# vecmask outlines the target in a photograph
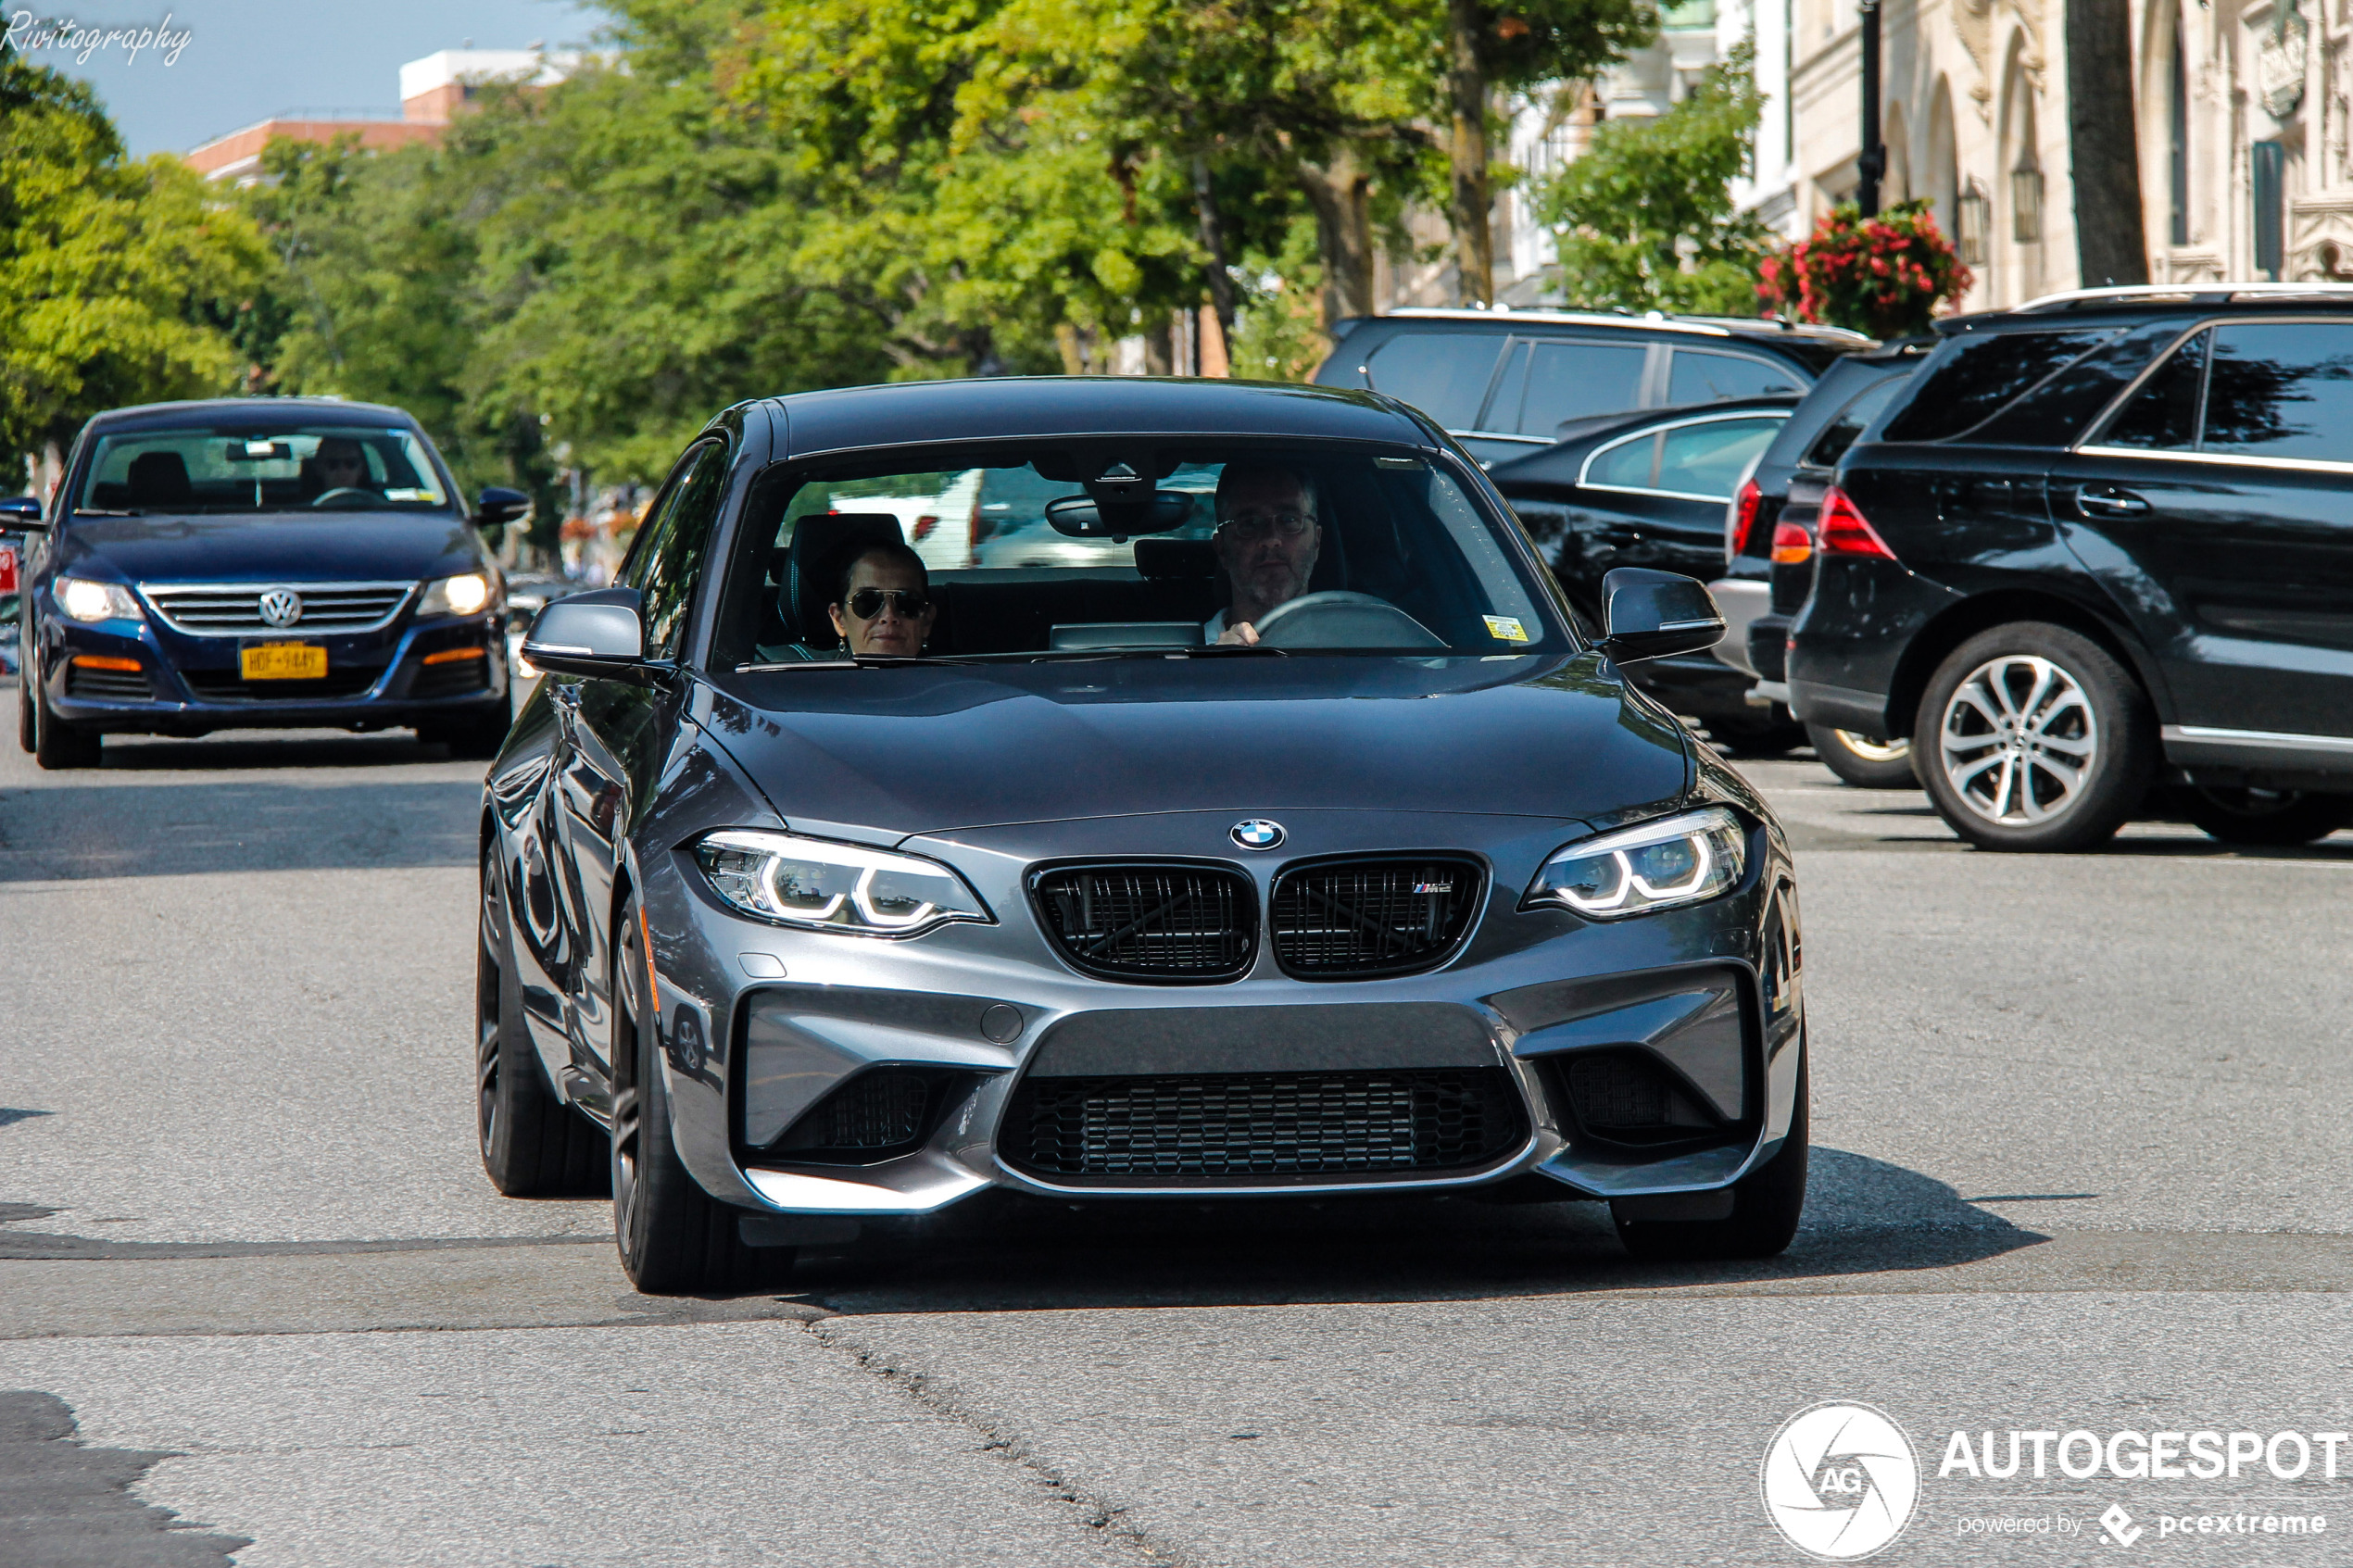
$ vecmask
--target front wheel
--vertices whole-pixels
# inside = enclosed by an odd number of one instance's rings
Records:
[[[481,710],[433,719],[417,725],[417,735],[422,744],[445,744],[454,759],[488,760],[497,758],[511,725],[511,700]]]
[[[1961,837],[1990,850],[2063,852],[2094,848],[2108,841],[2145,798],[2158,762],[2157,726],[2151,705],[2133,676],[2108,651],[2077,632],[2047,623],[2018,622],[1995,627],[1969,639],[1946,657],[1928,684],[1913,733],[1921,778],[1938,812]]]
[[[20,730],[29,727],[32,743],[30,746],[41,769],[47,771],[78,770],[100,767],[104,750],[99,734],[60,721],[49,708],[30,670],[23,678],[29,709],[20,721]]]
[[[2193,823],[2220,842],[2253,846],[2286,847],[2310,843],[2353,822],[2353,797],[2284,790],[2195,786],[2183,792],[2183,812]]]
[[[1731,1215],[1720,1220],[1630,1220],[1612,1213],[1620,1240],[1631,1256],[1645,1261],[1750,1260],[1776,1257],[1793,1241],[1802,1214],[1806,1184],[1810,1136],[1810,1058],[1801,1057],[1791,1123],[1784,1143],[1773,1156],[1733,1185]]]
[[[520,988],[511,976],[512,942],[507,927],[495,858],[487,853],[483,859],[477,953],[476,1051],[478,1141],[484,1170],[498,1192],[510,1197],[595,1197],[605,1192],[609,1161],[604,1135],[584,1116],[564,1104],[551,1088],[521,1012]]]
[[[1853,732],[1808,723],[1805,729],[1821,764],[1846,784],[1859,788],[1888,789],[1919,787],[1911,762],[1909,743],[1903,739],[1881,740]]]
[[[619,913],[612,994],[616,999],[611,1181],[617,1248],[625,1273],[638,1291],[651,1295],[698,1294],[752,1288],[776,1280],[790,1269],[792,1249],[745,1246],[739,1233],[742,1211],[711,1198],[683,1165],[672,1138],[672,1108],[665,1085],[657,1022],[648,1009],[647,960],[637,901],[632,897]]]

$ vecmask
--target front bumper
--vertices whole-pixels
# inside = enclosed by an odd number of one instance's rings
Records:
[[[1574,822],[1284,812],[1292,837],[1280,856],[1227,859],[1265,889],[1287,863],[1321,855],[1442,848],[1477,853],[1492,868],[1485,906],[1452,961],[1429,972],[1392,979],[1309,983],[1282,975],[1264,947],[1252,971],[1230,984],[1181,987],[1095,980],[1064,965],[1029,912],[1022,877],[1038,859],[1101,856],[1160,859],[1224,834],[1232,813],[1003,829],[904,847],[956,864],[998,917],[996,925],[952,925],[904,943],[783,930],[737,918],[705,893],[681,855],[642,869],[663,1013],[659,1025],[680,1155],[711,1194],[757,1213],[852,1216],[927,1214],[990,1186],[1056,1198],[1230,1198],[1470,1190],[1537,1174],[1573,1198],[1611,1198],[1718,1190],[1772,1154],[1788,1133],[1803,1043],[1790,872],[1774,830],[1758,821],[1744,884],[1711,903],[1606,925],[1515,907],[1541,859],[1587,830]],[[1455,1163],[1284,1169],[1282,1152],[1218,1170],[1058,1170],[1034,1157],[1037,1106],[1084,1100],[1092,1086],[1155,1085],[1210,1109],[1190,1123],[1204,1141],[1220,1137],[1223,1088],[1252,1076],[1271,1093],[1404,1095],[1406,1080],[1452,1076],[1498,1085],[1492,1114],[1516,1116],[1508,1136]],[[783,1152],[843,1086],[885,1071],[927,1074],[944,1092],[915,1146],[864,1163]],[[1632,1143],[1593,1120],[1623,1062],[1680,1097],[1692,1126]],[[1127,1102],[1106,1090],[1091,1125],[1128,1137]]]

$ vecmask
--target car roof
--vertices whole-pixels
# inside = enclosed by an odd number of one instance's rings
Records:
[[[1201,379],[1080,376],[975,378],[885,384],[794,394],[771,400],[782,422],[780,449],[792,458],[895,447],[1042,438],[1169,436],[1336,438],[1437,446],[1443,435],[1405,406],[1375,392],[1300,384]]]
[[[1494,310],[1444,307],[1403,307],[1377,317],[1362,317],[1336,324],[1338,337],[1357,327],[1379,321],[1441,320],[1501,332],[1531,325],[1561,325],[1624,331],[1677,332],[1694,336],[1755,340],[1805,340],[1840,346],[1860,346],[1874,341],[1864,334],[1837,327],[1790,322],[1777,319],[1683,315],[1655,311],[1640,314],[1498,307]]]
[[[2269,284],[2192,284],[2108,286],[2047,295],[2007,309],[1950,317],[1935,322],[1935,332],[1944,336],[1982,331],[2049,329],[2082,320],[2122,325],[2209,313],[2306,315],[2353,310],[2353,285],[2309,282]]]
[[[388,420],[413,427],[418,422],[408,412],[396,407],[329,397],[233,397],[154,403],[109,409],[94,416],[87,428],[97,430],[159,428],[187,423],[193,418],[213,425],[247,426],[279,426],[306,420],[327,422],[380,423]]]

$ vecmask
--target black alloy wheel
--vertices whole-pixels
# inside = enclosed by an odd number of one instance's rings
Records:
[[[30,704],[20,718],[20,740],[29,730],[31,744],[26,748],[32,752],[39,766],[45,771],[98,768],[104,759],[100,734],[61,721],[49,708],[36,678],[30,670],[20,676],[20,699]]]
[[[483,857],[477,958],[477,1115],[479,1146],[485,1172],[500,1193],[511,1197],[597,1197],[605,1193],[610,1166],[605,1135],[583,1115],[562,1102],[550,1086],[521,1012],[520,988],[510,982],[512,949],[493,849]]]
[[[2191,822],[2220,842],[2251,846],[2287,847],[2314,842],[2353,822],[2353,797],[2287,790],[2193,786],[2181,792],[2182,809]]]
[[[1939,813],[1960,836],[1984,850],[2079,852],[2106,844],[2145,799],[2159,761],[2156,714],[2134,677],[2107,649],[2073,630],[2047,623],[2016,622],[1988,629],[1954,648],[1931,678],[1912,733],[1918,772]]]
[[[35,721],[30,696],[31,682],[20,675],[19,684],[19,739],[20,749],[29,756],[35,753],[37,745]]]
[[[614,951],[614,1075],[611,1174],[616,1244],[624,1271],[638,1291],[651,1295],[707,1294],[752,1289],[782,1281],[795,1256],[791,1248],[751,1248],[742,1242],[738,1224],[745,1211],[711,1198],[684,1166],[672,1137],[672,1116],[655,1018],[646,1002],[648,982],[637,900],[633,896],[619,912]]]
[[[1874,789],[1918,788],[1920,784],[1913,770],[1909,743],[1902,739],[1881,740],[1856,733],[1817,724],[1806,724],[1806,734],[1822,764],[1843,782],[1856,787]]]
[[[1621,1242],[1632,1257],[1644,1261],[1757,1260],[1776,1256],[1786,1249],[1794,1236],[1804,1207],[1810,1140],[1810,1055],[1801,1056],[1791,1124],[1784,1143],[1773,1156],[1732,1186],[1732,1214],[1720,1220],[1629,1220],[1612,1213]]]

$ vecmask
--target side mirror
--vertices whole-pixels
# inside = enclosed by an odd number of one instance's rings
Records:
[[[643,666],[645,657],[639,593],[632,588],[610,588],[575,595],[548,604],[535,618],[524,637],[522,654],[533,665],[546,671],[603,678],[625,678]]]
[[[0,500],[0,531],[45,532],[43,505],[38,498],[28,495]]]
[[[1604,635],[1600,649],[1620,664],[1706,650],[1724,637],[1726,625],[1706,588],[1695,579],[1669,572],[1638,568],[1617,568],[1604,578]]]
[[[532,499],[526,493],[509,487],[484,487],[480,494],[478,508],[473,521],[478,529],[500,526],[526,519],[533,509]]]

